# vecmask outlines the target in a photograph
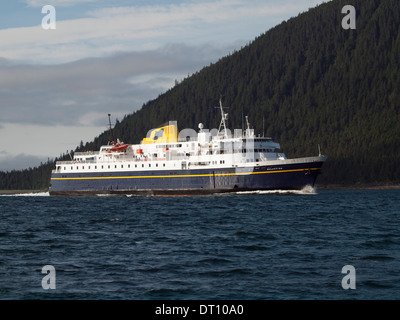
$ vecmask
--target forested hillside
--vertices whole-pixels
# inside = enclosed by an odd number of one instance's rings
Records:
[[[142,108],[117,123],[113,131],[115,136],[129,143],[138,143],[150,129],[168,120],[177,120],[180,128],[196,128],[199,122],[204,123],[206,128],[218,127],[220,116],[214,109],[221,93],[229,116],[229,128],[242,128],[243,115],[247,115],[257,134],[263,132],[281,143],[282,150],[289,157],[316,155],[320,144],[323,153],[329,157],[318,182],[323,184],[386,183],[400,183],[400,115],[400,0],[336,0],[321,5],[280,24],[254,40],[250,44],[187,78],[157,98],[144,104]],[[355,30],[342,28],[341,22],[345,14],[341,13],[343,5],[352,4],[357,9]],[[79,149],[96,149],[109,140],[106,132]],[[0,188],[15,188],[6,183],[0,182]]]

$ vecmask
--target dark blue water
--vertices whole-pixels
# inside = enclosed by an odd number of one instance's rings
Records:
[[[0,196],[0,299],[320,299],[400,299],[400,190],[346,190],[291,193],[241,194],[192,197],[88,197]],[[343,290],[342,285],[342,267],[346,265],[354,265],[356,289]],[[45,275],[41,272],[44,265],[54,265],[56,289],[43,289],[42,280]]]

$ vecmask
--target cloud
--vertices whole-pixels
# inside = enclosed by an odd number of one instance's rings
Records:
[[[42,7],[50,4],[54,6],[66,7],[89,2],[94,2],[97,0],[51,0],[53,1],[45,0],[24,0],[25,3],[30,7]]]
[[[41,162],[42,163],[46,162],[48,158],[46,157],[40,157],[32,155],[23,154],[23,153],[17,155],[13,155],[3,150],[2,150],[0,154],[0,171],[7,171],[25,169],[31,167],[39,166]]]
[[[224,56],[248,41],[240,41],[236,32],[260,18],[264,19],[287,11],[296,12],[304,1],[266,1],[223,0],[211,1],[185,2],[152,6],[103,8],[89,12],[86,18],[58,22],[56,31],[43,30],[40,26],[0,30],[0,109],[0,123],[31,123],[47,125],[98,125],[101,120],[100,114],[110,113],[110,109],[120,117],[137,109],[143,104],[174,85],[175,80],[179,80]],[[228,42],[220,39],[229,38],[228,33],[235,34]],[[38,5],[41,1],[31,0],[30,5]]]
[[[161,2],[157,5],[128,6],[103,8],[83,13],[84,17],[77,19],[57,20],[57,30],[42,30],[40,18],[36,26],[0,30],[0,57],[11,59],[16,59],[45,64],[75,61],[89,56],[96,57],[106,56],[116,52],[138,51],[153,49],[178,40],[191,45],[210,42],[226,44],[240,39],[247,42],[281,20],[283,16],[293,15],[303,8],[305,3],[310,3],[322,2],[317,0],[289,1],[259,1],[229,0],[209,1],[187,1],[175,4]],[[40,5],[43,1],[35,0],[29,0],[30,5]],[[62,16],[63,7],[57,8],[57,17]],[[59,0],[60,4],[66,2]]]
[[[175,80],[181,80],[189,74],[198,70],[226,54],[231,48],[207,46],[197,47],[187,46],[183,44],[172,44],[162,48],[141,52],[132,52],[122,53],[102,58],[89,58],[69,63],[56,65],[8,64],[0,65],[0,108],[2,112],[0,116],[0,123],[32,123],[46,125],[98,125],[103,122],[102,115],[112,112],[121,119],[123,115],[131,113],[139,108],[146,102],[174,85]]]
[[[79,144],[82,139],[84,143],[91,140],[107,129],[106,123],[108,122],[107,115],[104,115],[104,120],[101,126],[42,126],[31,124],[5,124],[0,130],[0,164],[0,170],[18,169],[37,166],[41,162],[45,162],[48,158],[53,159],[69,150],[75,149]]]

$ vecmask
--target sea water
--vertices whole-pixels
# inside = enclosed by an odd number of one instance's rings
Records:
[[[135,300],[238,299],[255,300],[264,299],[400,299],[400,190],[307,190],[299,192],[279,191],[234,193],[225,195],[169,197],[49,197],[48,193],[11,195],[0,196],[0,299],[131,299]]]

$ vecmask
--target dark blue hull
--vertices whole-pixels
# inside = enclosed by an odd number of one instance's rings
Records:
[[[71,173],[53,173],[51,179],[50,195],[80,195],[103,194],[130,194],[163,195],[206,194],[237,191],[266,190],[277,189],[300,189],[308,185],[313,186],[324,161],[309,162],[268,166],[257,166],[250,168],[243,167],[177,170],[137,171],[111,172]]]

